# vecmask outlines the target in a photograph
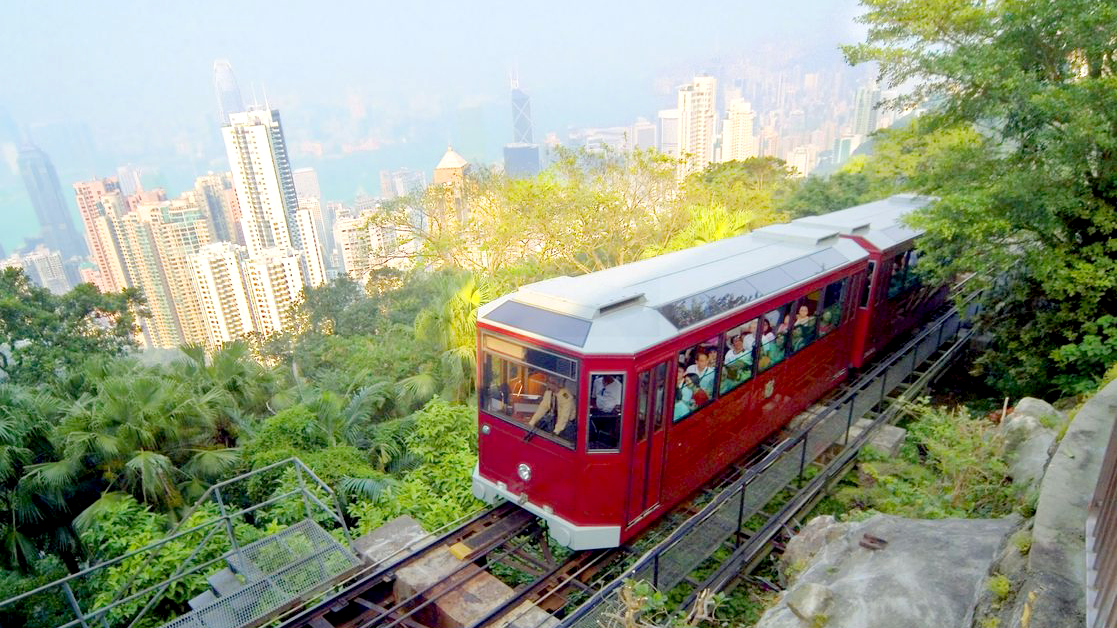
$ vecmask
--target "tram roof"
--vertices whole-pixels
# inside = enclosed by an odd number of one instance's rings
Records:
[[[674,337],[684,330],[720,317],[750,303],[799,286],[824,273],[864,258],[869,254],[852,240],[839,237],[840,229],[809,224],[789,223],[768,226],[743,235],[576,277],[559,277],[529,284],[482,307],[478,316],[484,322],[570,347],[586,354],[632,354]]]
[[[888,198],[816,216],[805,217],[796,220],[791,223],[837,229],[843,234],[860,236],[874,246],[883,251],[922,234],[922,231],[910,228],[901,221],[902,217],[929,204],[934,198],[912,194],[898,194]]]

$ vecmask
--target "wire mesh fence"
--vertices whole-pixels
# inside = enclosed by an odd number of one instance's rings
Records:
[[[299,460],[293,457],[211,486],[165,537],[0,602],[0,626],[32,621],[40,627],[123,628],[155,626],[162,624],[176,628],[231,628],[248,624],[360,566],[336,494]],[[248,487],[262,485],[275,488],[266,499],[251,504]],[[165,566],[174,566],[168,575]]]

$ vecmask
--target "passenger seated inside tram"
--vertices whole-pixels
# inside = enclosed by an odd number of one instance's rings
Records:
[[[746,337],[752,341],[755,337],[751,334],[738,334],[731,339],[730,346],[726,351],[721,383],[721,392],[724,393],[745,381],[751,376],[753,358],[750,344],[746,346]]]
[[[712,396],[715,376],[715,368],[710,361],[710,353],[704,352],[700,346],[695,352],[694,363],[689,365],[686,369],[685,374],[695,376],[695,383],[704,390],[707,396]],[[716,361],[716,349],[713,353]]]
[[[761,322],[762,328],[762,353],[759,365],[761,369],[765,369],[782,361],[784,358],[786,339],[786,331],[778,331],[773,334],[770,322],[765,317]]]
[[[680,374],[679,385],[676,392],[675,402],[673,415],[675,422],[690,414],[694,410],[693,393],[692,385],[680,368]]]
[[[835,308],[828,308],[821,313],[819,320],[819,333],[823,335],[827,334],[834,328]]]
[[[701,386],[699,377],[693,373],[686,374],[687,386],[692,390],[692,402],[695,409],[700,408],[707,404],[710,399],[710,394]]]
[[[798,351],[814,340],[815,332],[815,317],[811,315],[810,308],[806,303],[799,307],[793,329],[792,336],[792,351]]]
[[[538,407],[528,421],[528,426],[537,427],[542,431],[552,432],[557,436],[572,443],[575,441],[577,429],[575,397],[559,378],[554,376],[547,376],[544,381],[545,391]]]

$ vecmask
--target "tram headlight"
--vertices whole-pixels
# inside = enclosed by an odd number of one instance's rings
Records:
[[[531,480],[532,470],[528,464],[524,463],[520,463],[517,468],[517,473],[521,480],[526,482]]]

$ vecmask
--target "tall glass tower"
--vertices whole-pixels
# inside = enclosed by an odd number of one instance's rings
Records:
[[[86,247],[80,235],[75,229],[71,214],[63,195],[57,173],[50,159],[41,149],[31,144],[26,144],[19,150],[18,167],[40,224],[42,237],[47,247],[60,252],[63,257],[84,256],[86,252]]]

